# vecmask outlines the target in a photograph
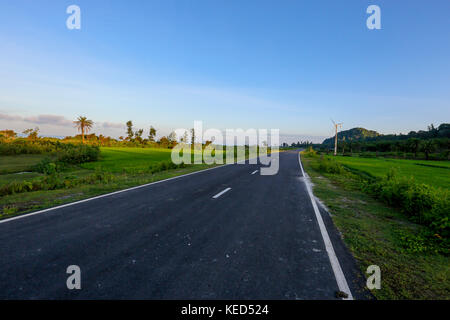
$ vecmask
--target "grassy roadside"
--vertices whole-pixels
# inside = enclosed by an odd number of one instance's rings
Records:
[[[323,201],[328,208],[335,224],[342,234],[346,244],[358,262],[364,275],[368,265],[378,265],[381,269],[381,290],[371,290],[375,297],[379,299],[450,299],[450,260],[448,256],[427,251],[422,253],[420,249],[423,245],[417,235],[423,230],[423,226],[410,222],[407,218],[396,210],[383,204],[360,191],[359,180],[348,175],[320,173],[313,168],[318,158],[302,157],[302,162],[314,185],[314,194]]]
[[[0,215],[0,220],[33,211],[51,207],[92,197],[136,186],[190,173],[218,166],[216,165],[203,165],[196,165],[155,173],[141,173],[137,174],[121,173],[114,174],[114,180],[104,182],[100,181],[92,184],[85,184],[72,188],[64,189],[48,190],[20,193],[4,196],[0,198],[0,207],[3,207],[3,211]],[[90,170],[79,170],[78,175],[81,176],[87,174]]]
[[[35,166],[45,160],[54,161],[55,156],[46,154],[32,155],[12,155],[0,157],[0,190],[4,191],[0,198],[0,219],[6,218],[87,198],[173,177],[213,167],[215,166],[203,164],[198,165],[170,166],[171,149],[153,148],[101,148],[100,158],[96,161],[79,164],[67,164],[60,170],[49,173],[36,171]],[[39,183],[39,188],[30,190],[31,186]],[[17,191],[7,192],[13,185]]]
[[[171,149],[155,148],[101,148],[100,158],[96,161],[82,163],[75,165],[66,165],[62,170],[50,173],[36,172],[35,166],[50,156],[46,155],[17,155],[0,157],[0,192],[4,191],[0,196],[0,220],[37,210],[51,207],[83,199],[173,177],[211,168],[218,165],[199,164],[180,166],[171,166]],[[246,153],[242,159],[235,155],[235,162],[249,157]],[[33,186],[37,182],[40,189],[36,190]],[[13,185],[15,191],[9,191]]]

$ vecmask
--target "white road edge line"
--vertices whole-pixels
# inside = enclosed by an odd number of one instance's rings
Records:
[[[255,171],[250,174],[253,175],[259,171],[260,170],[255,170]]]
[[[299,154],[299,162],[301,170],[303,175],[304,181],[310,197],[319,226],[320,230],[326,249],[338,286],[339,290],[348,294],[348,298],[343,299],[345,300],[353,300],[353,297],[347,283],[346,279],[339,262],[330,239],[326,228],[319,210],[313,196],[312,189],[309,178],[305,173],[301,162],[300,153]]]
[[[43,213],[71,206],[90,201],[122,193],[137,189],[146,187],[152,185],[188,176],[216,169],[225,167],[230,165],[237,164],[244,162],[249,159],[238,161],[235,163],[231,163],[217,166],[217,167],[210,168],[197,171],[177,176],[157,181],[133,187],[127,189],[119,190],[114,192],[101,195],[81,200],[50,208],[17,216],[15,217],[0,220],[0,224],[24,218]]]
[[[225,189],[214,196],[211,198],[216,199],[222,195],[232,189],[229,187]]]

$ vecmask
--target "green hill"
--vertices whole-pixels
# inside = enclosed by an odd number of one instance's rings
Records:
[[[346,130],[339,132],[338,133],[338,140],[341,140],[340,141],[345,137],[346,142],[347,141],[352,140],[354,141],[359,140],[363,140],[369,138],[374,138],[382,135],[377,132],[372,130],[368,130],[364,128],[351,128],[353,129]],[[335,137],[325,139],[321,144],[330,145],[334,144],[334,141]]]
[[[437,127],[432,124],[428,126],[427,130],[412,131],[407,134],[388,134],[384,135],[372,130],[368,130],[364,128],[353,128],[349,130],[342,131],[338,133],[338,140],[342,141],[343,137],[345,137],[345,141],[363,141],[361,140],[370,141],[394,141],[405,140],[413,138],[425,140],[430,139],[446,139],[450,138],[450,123],[443,123]],[[324,145],[333,145],[335,137],[334,136],[324,140],[322,143]]]

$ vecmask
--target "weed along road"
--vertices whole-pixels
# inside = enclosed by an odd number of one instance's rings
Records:
[[[260,165],[242,164],[224,166],[97,198],[26,216],[0,221],[0,298],[5,299],[117,299],[129,298],[156,299],[335,299],[337,291],[344,291],[352,298],[358,298],[357,273],[354,262],[344,247],[326,212],[312,201],[310,187],[305,183],[297,151],[280,152],[280,168],[278,174],[270,176],[259,175]],[[79,288],[67,288],[73,268],[68,271],[69,266],[79,266]]]

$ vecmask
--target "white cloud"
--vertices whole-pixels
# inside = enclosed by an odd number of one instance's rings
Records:
[[[119,123],[106,122],[102,122],[100,123],[96,123],[103,128],[107,128],[122,129],[126,127],[125,124]]]
[[[54,115],[42,115],[26,117],[17,116],[17,115],[0,114],[0,120],[17,121],[21,121],[29,123],[36,125],[45,125],[45,124],[49,125],[64,126],[72,125],[74,123],[62,116]]]

